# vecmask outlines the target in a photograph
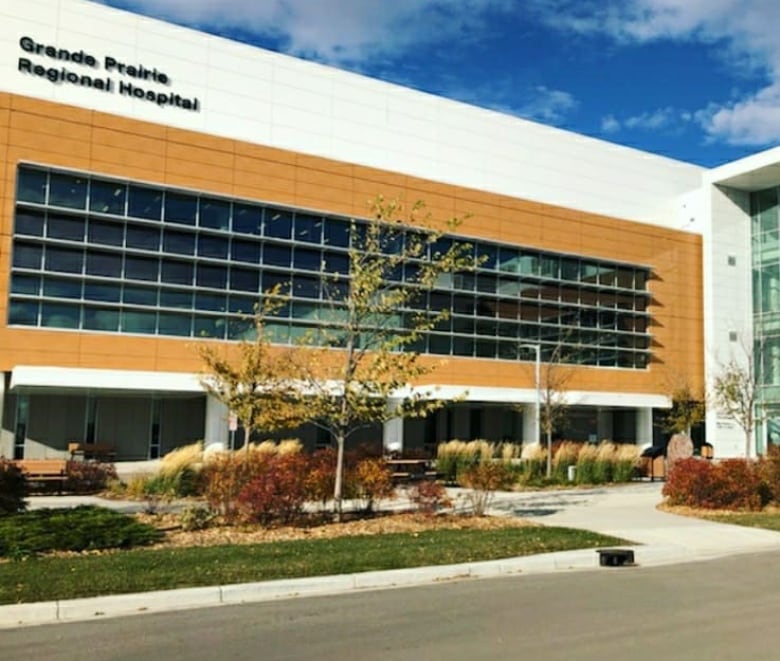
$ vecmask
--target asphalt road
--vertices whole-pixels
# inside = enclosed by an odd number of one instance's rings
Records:
[[[780,610],[780,551],[683,565],[648,568],[607,568],[591,571],[457,582],[438,585],[315,598],[32,627],[0,631],[0,660],[22,660],[225,660],[405,660],[554,659],[611,661],[619,659],[712,660],[730,659],[773,660],[780,658],[780,628],[776,627]]]

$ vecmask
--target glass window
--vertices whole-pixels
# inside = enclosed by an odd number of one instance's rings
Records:
[[[195,251],[195,234],[183,232],[172,231],[168,229],[163,229],[163,250],[168,253],[188,255],[193,255]]]
[[[44,214],[37,212],[20,209],[16,211],[15,224],[15,233],[19,235],[43,236],[44,230]]]
[[[222,259],[226,259],[228,252],[228,242],[227,238],[215,236],[203,235],[198,236],[198,247],[197,251],[199,256],[204,257]]]
[[[286,295],[290,289],[290,275],[276,272],[262,272],[262,283],[261,288],[263,292],[269,292],[278,287],[280,295]]]
[[[324,243],[331,246],[349,248],[349,241],[350,225],[347,221],[332,219],[325,219],[324,230]]]
[[[233,232],[260,235],[261,233],[263,211],[262,207],[239,203],[234,203],[233,208],[233,221],[232,228]]]
[[[128,225],[126,235],[126,247],[159,252],[160,244],[160,231],[159,227],[151,226],[146,226]]]
[[[41,306],[41,325],[45,327],[78,329],[80,325],[80,307],[77,305],[43,302]]]
[[[140,218],[154,220],[160,220],[162,211],[162,201],[163,195],[161,190],[157,189],[133,185],[129,185],[128,200],[128,215]]]
[[[82,273],[83,267],[84,255],[82,250],[76,250],[47,246],[45,257],[45,270],[73,273]]]
[[[226,296],[224,295],[205,292],[196,292],[195,301],[195,310],[216,311],[226,311]]]
[[[118,278],[122,277],[122,256],[120,253],[90,251],[87,252],[87,273],[90,275],[97,275],[109,278]]]
[[[230,212],[230,203],[223,200],[208,198],[200,198],[199,221],[199,226],[214,229],[226,230],[229,228]]]
[[[315,271],[319,272],[322,268],[322,256],[320,250],[307,249],[299,247],[296,247],[294,253],[294,258],[293,260],[294,268],[304,270]]]
[[[330,252],[326,251],[324,254],[324,270],[328,273],[348,274],[350,265],[350,257],[346,254]]]
[[[194,336],[197,337],[224,338],[225,334],[225,320],[221,317],[216,317],[198,316],[196,315],[194,319]]]
[[[264,232],[266,236],[271,237],[285,239],[290,239],[292,235],[292,213],[289,211],[270,207],[266,209],[264,225]]]
[[[119,327],[120,313],[118,310],[106,307],[95,307],[87,306],[84,310],[84,329],[91,330],[111,332],[117,332]]]
[[[233,239],[231,246],[231,255],[233,260],[254,264],[260,263],[260,243],[256,241]]]
[[[474,341],[472,338],[454,337],[453,340],[453,354],[461,356],[472,356],[474,352]]]
[[[86,205],[87,183],[87,179],[81,176],[55,173],[51,173],[49,185],[49,205],[78,209],[85,209]]]
[[[556,256],[542,255],[541,260],[541,274],[543,277],[554,278],[559,278],[559,258]]]
[[[80,279],[72,280],[60,278],[45,277],[43,283],[43,295],[47,297],[61,298],[80,299],[82,291],[82,284]]]
[[[428,340],[429,351],[434,354],[443,355],[450,355],[452,338],[448,335],[434,333],[430,333]]]
[[[538,253],[531,253],[523,251],[520,255],[518,265],[519,267],[518,272],[526,275],[539,275],[540,271],[540,259]]]
[[[179,290],[172,290],[162,289],[160,292],[160,306],[169,308],[192,309],[193,305],[192,302],[193,294],[191,291]]]
[[[127,194],[127,187],[125,183],[107,181],[93,180],[90,185],[90,202],[89,207],[91,211],[99,213],[118,215],[124,215],[125,211],[125,205]]]
[[[39,303],[27,301],[11,300],[9,308],[9,325],[17,325],[38,326],[38,317]]]
[[[256,306],[258,301],[257,297],[251,297],[236,295],[230,295],[228,308],[231,313],[238,313],[248,315],[254,314]]]
[[[323,218],[303,213],[295,213],[295,240],[303,242],[320,244],[322,238]]]
[[[293,295],[297,297],[310,298],[319,298],[319,278],[306,276],[294,275],[293,280]]]
[[[498,264],[499,271],[512,273],[519,272],[519,264],[520,254],[519,250],[510,248],[500,247],[499,249]]]
[[[254,292],[259,292],[260,272],[255,270],[232,267],[230,271],[230,288],[236,290]]]
[[[38,295],[40,291],[40,276],[32,276],[16,274],[12,276],[11,285],[11,292],[17,294],[34,295]]]
[[[478,268],[490,270],[495,270],[498,265],[498,247],[490,244],[477,244],[476,249],[477,257],[480,261]]]
[[[251,341],[257,338],[256,329],[251,319],[235,318],[231,318],[228,322],[228,339],[235,340],[242,340]]]
[[[611,287],[615,286],[616,282],[616,278],[617,272],[615,268],[607,265],[602,265],[600,268],[599,283],[603,286],[607,286]]]
[[[580,264],[578,259],[574,258],[561,258],[561,276],[562,280],[575,281],[579,280],[580,272]]]
[[[30,169],[25,167],[20,167],[17,176],[17,199],[20,201],[33,203],[44,204],[46,200],[47,180],[47,173],[39,170]]]
[[[270,266],[277,266],[287,268],[289,268],[291,264],[291,248],[288,246],[269,244],[263,245],[263,253],[262,264]]]
[[[186,285],[193,285],[193,274],[194,266],[191,262],[163,259],[161,269],[161,279],[163,283]]]
[[[155,282],[158,280],[159,260],[155,258],[137,257],[128,255],[125,260],[125,277],[129,279],[153,281]]]
[[[156,312],[134,311],[127,310],[122,312],[121,317],[121,326],[122,332],[128,333],[151,334],[155,334],[156,328]]]
[[[85,223],[83,218],[78,217],[64,216],[49,214],[47,225],[47,234],[49,238],[77,241],[84,241]]]
[[[165,197],[165,222],[190,225],[194,226],[196,222],[197,205],[198,201],[196,197],[189,195],[167,191]]]
[[[126,304],[153,306],[157,306],[157,297],[158,291],[154,288],[125,285],[123,289],[123,302]]]
[[[226,288],[227,282],[227,268],[220,266],[214,266],[203,264],[198,264],[196,271],[196,282],[198,286],[221,289]]]
[[[88,227],[88,242],[106,245],[122,246],[124,241],[124,224],[120,223],[90,219]]]
[[[121,286],[118,284],[114,284],[87,282],[84,288],[84,299],[105,302],[119,302],[121,298]]]
[[[159,334],[173,336],[182,336],[186,337],[191,335],[192,327],[192,316],[188,314],[180,314],[161,312],[159,314]]]

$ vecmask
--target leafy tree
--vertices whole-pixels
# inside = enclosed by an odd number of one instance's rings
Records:
[[[435,369],[436,361],[420,358],[419,347],[425,333],[447,318],[449,309],[430,309],[425,296],[438,286],[449,290],[453,274],[473,269],[479,260],[473,256],[473,246],[448,239],[443,231],[452,231],[462,223],[458,218],[449,219],[443,230],[434,228],[422,204],[418,202],[407,212],[399,201],[379,198],[372,203],[372,219],[367,223],[352,222],[348,273],[331,275],[325,281],[325,295],[329,304],[323,314],[326,325],[308,337],[306,343],[315,347],[298,355],[300,372],[305,373],[306,407],[312,422],[329,433],[337,449],[334,497],[336,519],[341,518],[345,443],[357,430],[397,418],[424,417],[444,405],[431,390],[409,388]]]
[[[664,418],[664,430],[674,433],[682,433],[690,437],[692,428],[704,420],[706,409],[705,396],[702,390],[694,388],[685,376],[674,378],[670,383],[670,395],[672,402],[671,408]]]
[[[712,385],[713,400],[717,407],[736,422],[745,434],[745,456],[749,459],[755,427],[764,419],[759,409],[760,397],[760,385],[756,373],[753,352],[745,349],[740,361],[733,357],[726,363],[721,365],[719,371],[714,378]]]
[[[232,354],[230,348],[204,345],[198,347],[199,354],[205,365],[200,381],[207,391],[227,406],[244,429],[245,437],[245,448],[248,449],[252,431],[258,429],[268,432],[299,426],[306,418],[305,407],[292,367],[296,364],[291,355],[291,351],[273,348],[265,332],[264,320],[266,315],[278,307],[281,299],[277,288],[263,295],[262,309],[257,312],[254,318],[254,339],[241,341]]]

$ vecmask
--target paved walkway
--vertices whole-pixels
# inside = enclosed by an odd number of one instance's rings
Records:
[[[666,513],[655,509],[661,498],[661,483],[643,483],[611,488],[498,494],[491,511],[498,515],[532,518],[546,525],[564,526],[591,530],[633,541],[636,563],[641,566],[653,566],[780,549],[780,533],[711,522]],[[633,571],[629,569],[600,568],[594,550],[581,550],[486,562],[291,580],[102,597],[0,607],[0,628],[26,625],[91,619],[151,612],[254,602],[364,590],[429,584],[446,580],[573,570]],[[107,501],[93,497],[31,497],[31,508],[97,503],[122,511],[134,511],[144,506],[131,501]],[[453,490],[457,506],[465,508],[465,492]]]

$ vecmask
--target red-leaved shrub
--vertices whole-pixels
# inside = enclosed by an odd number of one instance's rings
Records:
[[[693,457],[677,461],[670,471],[663,489],[663,495],[667,497],[669,504],[709,509],[759,510],[767,501],[758,464],[742,459],[728,459],[715,463]]]
[[[393,498],[395,494],[395,489],[392,478],[392,471],[383,459],[364,459],[359,461],[354,470],[354,478],[357,495],[363,502],[364,510],[372,513],[374,504],[378,500],[384,498]]]
[[[440,509],[451,506],[452,502],[448,495],[444,486],[440,483],[433,480],[421,480],[410,487],[408,492],[410,501],[415,504],[419,512],[426,515],[433,515]]]
[[[71,461],[66,462],[65,476],[65,490],[75,493],[94,493],[105,489],[109,480],[117,480],[117,474],[114,464],[89,461]]]
[[[308,457],[303,454],[295,453],[291,454],[268,456],[262,469],[249,480],[241,489],[237,501],[239,510],[244,519],[266,525],[279,522],[286,523],[292,522],[300,516],[308,496],[307,487]]]
[[[11,461],[0,457],[0,516],[11,514],[24,511],[26,504],[25,498],[28,491],[27,481],[22,471]]]

